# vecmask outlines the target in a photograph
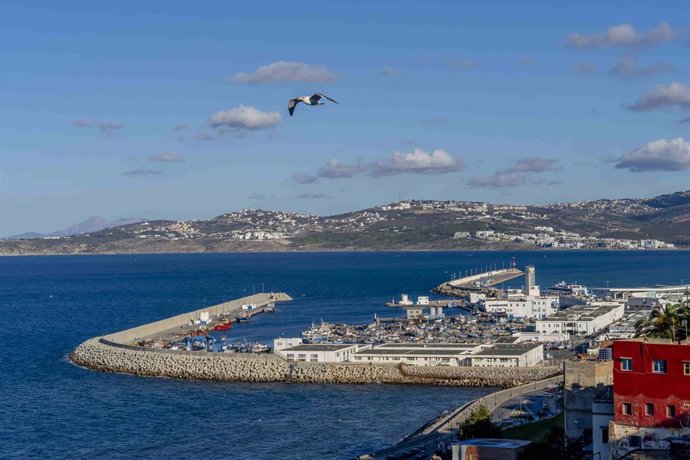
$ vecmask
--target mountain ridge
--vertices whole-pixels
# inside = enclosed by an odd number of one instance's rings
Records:
[[[646,198],[607,199],[539,205],[516,205],[454,200],[407,200],[329,216],[295,212],[252,209],[222,213],[214,218],[182,221],[166,220],[143,221],[67,236],[54,236],[16,240],[0,240],[0,254],[10,255],[31,254],[132,253],[334,250],[437,250],[560,248],[650,249],[677,247],[690,249],[690,190]]]

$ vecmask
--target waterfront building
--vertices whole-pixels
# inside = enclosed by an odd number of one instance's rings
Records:
[[[391,364],[400,363],[423,366],[467,366],[490,367],[532,367],[543,360],[543,345],[534,343],[513,344],[509,343],[481,344],[456,343],[440,344],[425,344],[387,343],[368,349],[358,351],[354,356],[354,362]]]
[[[288,361],[322,363],[327,362],[331,363],[348,362],[352,360],[352,356],[360,349],[369,347],[371,345],[349,344],[301,344],[281,349],[274,352]]]
[[[613,302],[591,302],[586,305],[576,306],[560,311],[553,315],[545,319],[538,319],[536,322],[536,331],[542,333],[569,333],[575,335],[590,335],[602,330],[615,321],[623,317],[624,313],[624,304]]]
[[[485,310],[489,313],[500,315],[505,315],[510,320],[522,318],[523,319],[544,319],[556,313],[559,307],[559,301],[558,297],[544,297],[527,296],[520,298],[488,299],[484,301]]]
[[[614,364],[613,368],[614,418],[609,424],[608,433],[611,453],[616,459],[634,451],[637,458],[658,458],[658,451],[670,450],[673,438],[690,435],[690,341],[672,342],[668,339],[652,338],[639,338],[635,339],[615,341],[613,345]]]
[[[497,343],[489,346],[482,346],[481,350],[474,353],[468,357],[468,365],[476,367],[530,367],[534,366],[543,360],[544,352],[543,344],[530,343],[512,344]]]

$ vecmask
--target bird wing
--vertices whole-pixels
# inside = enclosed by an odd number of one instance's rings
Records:
[[[299,101],[300,103],[299,99],[295,98],[291,98],[289,101],[288,106],[288,108],[290,116],[292,116],[294,112],[296,106]]]
[[[315,93],[312,97],[312,98],[316,97],[316,100],[320,99],[322,97],[327,99],[337,104],[339,104],[338,102],[331,98],[323,94],[319,93]]]

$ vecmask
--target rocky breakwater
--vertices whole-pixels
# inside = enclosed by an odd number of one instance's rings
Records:
[[[278,356],[270,354],[236,354],[159,350],[118,344],[102,338],[94,338],[83,343],[69,355],[73,363],[93,370],[184,379],[247,382],[327,383],[365,384],[370,383],[411,384],[429,384],[451,386],[471,386],[510,387],[558,374],[561,369],[556,367],[544,367],[525,369],[506,368],[424,367],[393,365],[331,363],[300,363],[288,362]]]

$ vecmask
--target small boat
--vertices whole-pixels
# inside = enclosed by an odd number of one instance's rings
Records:
[[[219,323],[214,326],[214,330],[219,331],[225,331],[231,328],[233,323],[229,320],[225,320],[224,322]]]
[[[275,303],[271,302],[269,303],[268,303],[264,309],[265,312],[271,312],[271,313],[275,312]]]
[[[237,321],[240,323],[247,322],[251,319],[251,315],[248,312],[244,311],[242,312],[241,312],[237,318]]]

